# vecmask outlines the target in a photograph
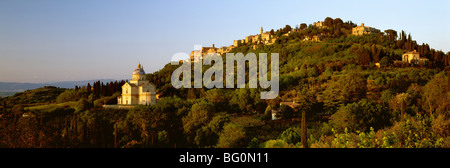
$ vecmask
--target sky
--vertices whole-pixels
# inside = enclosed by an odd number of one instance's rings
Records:
[[[329,1],[319,0],[297,1],[234,0],[222,1],[116,0],[0,0],[0,82],[21,82],[38,83],[56,81],[71,81],[101,79],[130,79],[133,71],[139,62],[143,65],[146,72],[151,73],[164,67],[174,54],[182,52],[188,54],[194,49],[194,45],[212,46],[214,43],[216,47],[232,45],[233,40],[242,39],[249,35],[258,34],[261,26],[265,31],[281,28],[288,24],[294,27],[302,23],[312,24],[313,22],[322,21],[327,17],[340,18],[345,22],[350,20],[358,25],[362,24],[382,30],[393,29],[399,32],[403,30],[411,35],[419,44],[428,43],[432,48],[446,52],[450,51],[450,1],[387,0],[371,1],[350,0],[342,1]]]

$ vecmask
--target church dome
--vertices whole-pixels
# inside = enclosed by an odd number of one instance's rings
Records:
[[[140,64],[138,64],[138,67],[133,71],[133,75],[139,74],[140,75],[145,75],[145,72],[142,65]]]

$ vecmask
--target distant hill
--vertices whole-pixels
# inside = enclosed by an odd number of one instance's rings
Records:
[[[3,92],[17,92],[26,90],[35,89],[41,87],[46,85],[42,83],[26,83],[8,82],[0,82],[0,91]]]
[[[46,86],[53,86],[63,88],[73,88],[76,86],[84,86],[88,84],[89,83],[91,83],[91,85],[96,81],[100,81],[106,83],[106,82],[115,81],[117,81],[113,79],[102,79],[98,80],[94,80],[74,81],[64,81],[58,82],[38,83],[28,83],[8,82],[0,82],[0,92],[22,92],[22,91],[34,89],[39,88]]]
[[[14,95],[16,92],[0,92],[0,98]]]
[[[58,88],[53,86],[46,86],[40,88],[27,90],[23,92],[20,92],[16,93],[12,96],[4,98],[2,99],[9,101],[9,106],[11,107],[15,105],[16,104],[33,104],[40,103],[55,102],[57,97],[63,92],[67,89],[62,88]]]

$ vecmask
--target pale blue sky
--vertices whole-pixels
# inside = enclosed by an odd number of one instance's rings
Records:
[[[287,24],[294,26],[304,22],[310,24],[328,16],[346,21],[350,20],[358,24],[362,22],[369,26],[384,30],[390,28],[399,31],[404,30],[420,43],[428,43],[431,47],[445,52],[450,51],[450,1],[394,1],[390,0],[372,1],[349,0],[345,1],[323,1],[317,0],[297,1],[190,1],[88,0],[0,0],[0,82],[36,82],[104,79],[128,79],[139,61],[144,65],[145,72],[149,73],[160,69],[171,60],[172,55],[179,52],[189,53],[197,43],[206,46],[228,46],[236,39],[241,39],[248,35],[257,34],[261,26],[266,30],[282,28]]]

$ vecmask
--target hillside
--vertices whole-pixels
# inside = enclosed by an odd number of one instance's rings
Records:
[[[314,83],[319,80],[328,80],[334,77],[345,75],[345,72],[356,70],[361,72],[365,72],[364,77],[367,78],[374,72],[381,72],[390,74],[390,76],[395,75],[399,72],[413,71],[415,73],[422,71],[436,73],[442,70],[450,64],[450,52],[445,53],[431,48],[428,44],[423,44],[419,45],[412,38],[412,34],[406,35],[403,30],[398,32],[391,29],[382,32],[365,35],[352,35],[352,31],[357,25],[350,21],[344,23],[341,19],[326,18],[320,27],[313,24],[306,26],[296,26],[296,28],[292,28],[288,25],[275,31],[273,30],[265,33],[270,33],[274,43],[267,44],[259,41],[248,42],[232,47],[229,52],[234,53],[241,52],[245,54],[249,52],[260,53],[280,53],[280,90],[287,91],[300,86],[299,81],[312,80]],[[170,75],[178,67],[168,64],[162,69],[147,76],[156,84],[158,90],[164,94],[186,97],[187,93],[186,89],[179,90],[180,93],[171,89]],[[403,64],[401,62],[403,53],[413,50],[417,50],[421,56],[430,60],[425,65]],[[375,67],[376,63],[381,65],[380,70]],[[313,41],[313,37],[321,37]],[[226,52],[222,53],[223,58]],[[209,66],[205,66],[204,71]],[[299,25],[307,25],[303,23]],[[223,59],[224,63],[227,61]],[[430,79],[423,79],[427,81]]]
[[[229,53],[280,53],[280,93],[277,99],[268,101],[256,99],[259,89],[224,89],[220,92],[216,89],[208,90],[203,88],[177,89],[172,89],[169,77],[178,66],[168,64],[161,70],[148,75],[163,96],[173,96],[189,99],[205,98],[211,102],[222,104],[218,110],[224,110],[228,113],[247,114],[267,114],[268,109],[279,109],[279,102],[309,102],[307,113],[308,121],[323,123],[318,125],[313,124],[308,127],[308,134],[313,137],[316,147],[323,145],[323,138],[333,134],[332,129],[343,133],[345,128],[351,131],[347,136],[355,136],[355,131],[370,131],[371,127],[380,134],[385,130],[393,131],[394,127],[398,128],[407,124],[404,117],[408,115],[410,121],[417,122],[422,122],[425,117],[428,121],[433,120],[432,129],[439,130],[435,124],[445,122],[444,126],[447,130],[450,105],[448,95],[450,88],[449,75],[450,53],[433,49],[427,44],[417,44],[411,34],[407,34],[403,31],[387,30],[376,33],[361,35],[352,35],[352,29],[358,26],[350,21],[344,22],[334,19],[328,18],[323,22],[327,27],[319,27],[312,24],[306,27],[298,26],[294,29],[288,25],[275,31],[269,31],[275,39],[274,43],[267,44],[257,41],[243,43],[230,49]],[[421,57],[428,59],[427,64],[410,64],[402,62],[402,54],[413,50],[417,50]],[[260,142],[268,142],[270,135],[248,131],[247,136],[254,137]],[[292,114],[288,115],[280,114],[285,120],[287,116],[294,121],[300,118],[301,106]],[[329,140],[325,146],[329,147],[333,146]],[[441,136],[446,137],[449,132],[445,131]],[[398,136],[403,130],[395,130]],[[430,114],[434,115],[435,119],[430,119]],[[299,125],[290,128],[300,129]],[[203,72],[209,67],[204,65]],[[442,117],[437,121],[438,114]],[[379,69],[375,64],[381,64]],[[254,128],[244,128],[249,131]],[[221,57],[226,57],[224,52]],[[313,40],[315,36],[320,38]]]

